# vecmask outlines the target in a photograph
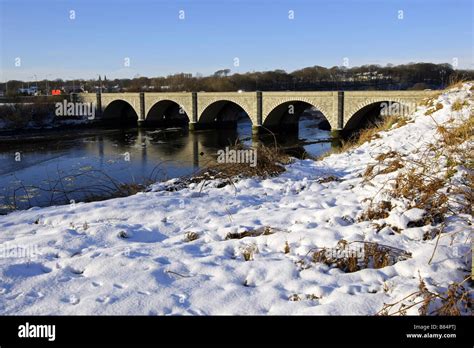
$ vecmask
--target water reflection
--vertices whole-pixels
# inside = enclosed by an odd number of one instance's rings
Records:
[[[238,140],[248,145],[256,141],[272,144],[276,140],[269,134],[258,139],[252,138],[251,123],[239,122],[237,129],[231,129],[190,132],[183,128],[147,129],[97,130],[94,135],[77,133],[74,139],[41,141],[5,144],[0,146],[0,155],[3,165],[0,169],[0,212],[4,213],[13,208],[27,208],[31,206],[42,206],[67,203],[71,200],[79,201],[105,192],[118,183],[142,183],[148,180],[163,180],[190,174],[210,163],[216,155],[217,150],[233,144]],[[321,130],[314,126],[314,120],[307,118],[300,121],[299,134],[277,134],[276,141],[294,155],[300,155],[305,152],[315,157],[331,149],[330,132]]]

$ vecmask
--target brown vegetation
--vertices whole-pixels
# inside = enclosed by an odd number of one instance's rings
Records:
[[[55,116],[55,108],[54,103],[35,102],[24,104],[9,104],[0,106],[0,121],[3,121],[5,129],[21,129],[28,126],[39,127],[51,124],[51,123]]]
[[[229,233],[227,234],[225,239],[241,239],[247,237],[255,237],[263,235],[270,235],[281,230],[274,228],[273,228],[269,226],[263,226],[256,229],[253,229],[241,232]]]
[[[462,283],[451,283],[445,291],[438,293],[433,291],[429,291],[424,280],[420,276],[418,291],[414,292],[395,303],[385,304],[381,310],[376,315],[406,315],[409,309],[418,306],[418,313],[421,315],[459,316],[463,313],[470,313],[472,310],[472,290],[463,286],[463,283],[470,278],[466,278]]]
[[[340,240],[335,248],[323,248],[313,253],[312,258],[313,262],[318,262],[323,263],[329,266],[338,268],[347,273],[355,272],[362,269],[371,268],[377,269],[392,265],[399,261],[405,260],[411,258],[411,254],[403,250],[396,248],[371,242],[360,241],[348,242],[344,240]],[[362,244],[363,249],[351,249],[349,245]]]
[[[360,146],[375,139],[381,138],[379,132],[391,130],[395,125],[397,128],[405,125],[409,122],[406,117],[404,117],[397,115],[390,115],[385,117],[373,126],[361,130],[345,141],[342,141],[342,146],[338,148],[331,149],[330,151],[319,157],[320,160],[332,154],[335,154],[347,152],[347,151]]]

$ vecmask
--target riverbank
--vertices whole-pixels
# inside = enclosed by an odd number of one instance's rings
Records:
[[[293,160],[279,176],[266,178],[240,178],[225,186],[218,180],[195,182],[175,190],[177,179],[152,185],[149,191],[125,198],[16,212],[0,217],[3,256],[1,260],[0,313],[5,314],[138,314],[152,315],[175,314],[346,314],[363,315],[386,314],[470,314],[471,297],[469,277],[472,265],[470,237],[472,230],[472,158],[473,83],[467,83],[428,101],[413,114],[342,153],[331,155],[321,160]]]
[[[91,136],[114,133],[120,131],[116,129],[98,128],[96,126],[88,125],[77,125],[70,127],[71,126],[52,128],[48,128],[39,130],[37,129],[33,129],[18,131],[4,131],[0,132],[0,145],[9,144],[27,141],[37,142],[63,140],[86,136]]]

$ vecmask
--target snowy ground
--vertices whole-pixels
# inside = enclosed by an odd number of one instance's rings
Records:
[[[331,156],[321,161],[298,160],[289,165],[286,172],[278,177],[262,180],[251,178],[220,188],[209,185],[202,190],[199,183],[173,193],[159,189],[171,183],[155,185],[154,190],[129,197],[99,202],[27,210],[0,217],[0,314],[7,314],[279,314],[375,314],[387,303],[395,302],[418,290],[420,275],[430,290],[443,291],[450,282],[461,282],[471,266],[470,215],[455,214],[447,219],[446,238],[441,238],[432,262],[428,264],[437,239],[425,241],[421,237],[433,226],[407,227],[408,222],[417,219],[420,211],[407,212],[398,201],[385,222],[400,229],[396,234],[389,225],[378,232],[373,221],[357,222],[367,203],[365,199],[374,197],[396,172],[378,176],[367,183],[361,175],[377,154],[393,150],[414,159],[421,155],[419,149],[437,138],[434,120],[442,125],[451,118],[458,120],[466,119],[472,110],[471,84],[441,95],[437,100],[445,106],[432,114],[433,118],[424,115],[427,107],[421,107],[412,117],[413,123],[382,133],[382,137],[346,153]],[[308,254],[317,247],[333,247],[342,239],[349,241],[370,241],[399,248],[411,253],[411,258],[380,269],[365,269],[350,273],[312,261]],[[271,226],[276,233],[226,241],[228,233],[260,228]],[[471,101],[460,111],[451,113],[451,104],[459,98]],[[28,258],[14,257],[13,250],[31,252]],[[198,232],[199,239],[187,241],[185,237],[186,232]],[[321,182],[321,178],[336,176],[340,181]],[[252,260],[244,260],[245,250],[251,250]],[[415,306],[407,314],[418,314]]]

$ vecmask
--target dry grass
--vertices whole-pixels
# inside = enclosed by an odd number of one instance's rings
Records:
[[[392,209],[392,205],[390,201],[382,201],[375,205],[371,204],[360,216],[358,219],[360,221],[369,221],[387,218],[389,214]]]
[[[450,147],[457,147],[467,141],[472,139],[474,135],[474,114],[472,114],[467,121],[460,124],[452,127],[448,127],[441,125],[437,125],[437,131],[442,137],[443,145]]]
[[[137,193],[145,191],[148,185],[152,183],[152,180],[145,180],[144,184],[134,183],[119,183],[112,179],[110,179],[113,186],[113,190],[110,190],[104,193],[98,194],[88,194],[84,200],[84,202],[93,202],[106,200],[114,198],[125,197],[137,194]]]
[[[429,116],[430,115],[439,110],[443,109],[443,105],[444,104],[438,103],[433,107],[429,108],[425,113],[425,115]]]
[[[366,179],[367,180],[369,180],[380,174],[386,174],[391,173],[399,169],[404,167],[404,163],[402,162],[401,158],[396,158],[384,164],[383,160],[380,160],[378,164],[370,165],[368,165],[363,175]],[[374,173],[374,169],[378,166],[382,166],[383,163],[383,168],[380,169],[375,172]]]
[[[424,218],[423,225],[431,224],[434,225],[443,222],[445,218],[445,214],[449,211],[446,204],[448,201],[448,196],[442,190],[446,184],[445,180],[430,175],[423,172],[418,172],[414,169],[404,173],[400,173],[396,178],[394,187],[391,191],[391,195],[396,198],[403,198],[409,202],[407,208],[417,208],[424,209],[426,213]]]
[[[119,231],[117,235],[119,238],[126,239],[130,238],[130,235],[126,232],[128,231]]]
[[[379,133],[383,131],[387,131],[395,127],[397,128],[406,125],[409,121],[406,117],[395,115],[390,115],[383,118],[384,119],[375,124],[375,126],[361,130],[346,141],[342,141],[342,147],[332,149],[328,152],[318,158],[318,159],[322,159],[333,154],[343,153],[349,150],[360,146],[366,143],[381,137]]]
[[[241,249],[242,253],[242,256],[245,261],[253,261],[254,259],[254,255],[259,252],[258,247],[254,244],[248,244],[250,245],[246,245]]]
[[[305,300],[314,301],[319,299],[321,298],[314,294],[303,294],[301,295],[297,294],[293,294],[289,296],[289,301],[294,302]]]
[[[397,157],[399,156],[398,152],[392,151],[388,151],[390,152],[383,153],[376,156],[375,159],[380,162],[383,161],[388,158],[392,158]]]
[[[407,169],[399,172],[391,183],[392,187],[383,191],[389,196],[404,201],[408,209],[415,208],[425,209],[426,213],[421,225],[435,225],[444,221],[446,214],[460,212],[472,214],[472,209],[474,198],[472,191],[474,176],[472,139],[474,134],[474,117],[472,116],[462,124],[452,125],[437,125],[437,131],[442,138],[435,143],[430,144],[418,160],[408,160],[393,151],[381,154],[376,157],[377,163],[368,165],[364,173],[365,181],[369,181],[377,175],[393,172],[403,168]],[[368,221],[387,217],[391,208],[383,202],[371,204],[362,214],[359,220]],[[460,166],[466,168],[471,171],[455,182],[450,182]],[[433,163],[443,163],[442,167],[434,166]]]
[[[316,182],[320,184],[324,183],[335,182],[339,182],[343,181],[339,178],[333,175],[329,175],[329,176],[322,177],[316,180]]]
[[[262,144],[256,145],[258,146],[251,148],[256,150],[257,156],[256,165],[252,167],[249,163],[217,163],[217,161],[210,163],[203,169],[189,176],[182,177],[171,185],[166,187],[164,190],[169,191],[177,191],[187,187],[192,183],[201,184],[201,190],[208,184],[214,180],[219,180],[216,188],[221,188],[230,185],[234,185],[234,182],[240,178],[251,177],[257,177],[264,178],[277,176],[286,170],[285,165],[291,163],[292,159],[281,149],[276,146],[268,147]],[[237,144],[228,148],[231,150],[242,150],[246,149],[242,144]]]
[[[418,306],[418,313],[421,315],[459,316],[463,314],[468,314],[472,312],[472,290],[466,288],[462,285],[468,278],[466,278],[463,282],[450,284],[446,290],[440,293],[429,291],[424,281],[420,276],[418,291],[414,292],[400,300],[394,303],[384,304],[383,308],[376,315],[406,315],[409,309]]]
[[[474,173],[471,172],[462,176],[458,186],[453,188],[451,192],[460,198],[455,202],[459,204],[459,212],[469,214],[472,216],[474,215],[474,193],[473,189],[474,185]]]
[[[253,148],[257,154],[257,159],[256,166],[252,167],[247,163],[217,163],[209,166],[208,170],[218,173],[218,176],[229,177],[234,177],[238,176],[245,177],[252,177],[256,176],[264,178],[278,175],[285,171],[284,165],[291,163],[291,158],[278,147],[269,147],[259,143],[257,146]],[[237,150],[245,149],[242,145],[238,144],[232,147]]]
[[[459,99],[452,104],[451,109],[453,111],[460,111],[463,107],[468,105],[468,101],[466,100],[463,101]]]
[[[355,272],[362,269],[371,268],[377,269],[392,265],[398,262],[411,258],[411,254],[403,250],[396,248],[371,242],[360,241],[348,242],[344,240],[340,240],[335,248],[323,248],[313,253],[312,258],[313,262],[323,263],[329,266],[338,268],[347,273]],[[355,244],[362,245],[362,248],[350,248]]]
[[[463,87],[464,83],[470,81],[463,76],[457,73],[450,77],[450,79],[449,83],[446,89],[450,89],[461,88]]]
[[[195,232],[186,232],[184,237],[184,241],[186,242],[190,242],[199,239],[200,236],[199,233]]]
[[[436,98],[440,95],[436,95],[431,97],[423,99],[419,104],[421,106],[432,107],[433,105],[434,100],[436,100]]]
[[[8,128],[15,129],[20,129],[29,125],[33,125],[38,127],[48,125],[51,123],[55,116],[55,106],[53,102],[41,102],[34,100],[26,104],[4,105],[0,106],[0,119],[6,122]]]
[[[277,176],[286,170],[284,165],[291,163],[291,157],[286,154],[278,147],[269,147],[259,144],[254,148],[257,156],[256,165],[252,166],[248,163],[215,163],[209,164],[206,168],[189,178],[184,178],[182,182],[177,183],[175,190],[185,186],[191,183],[201,183],[205,185],[207,181],[218,179],[222,180],[218,187],[223,187],[229,184],[233,184],[233,179],[248,177],[257,177],[264,178]],[[243,150],[245,146],[237,144],[229,149],[234,150]]]
[[[280,230],[273,228],[269,226],[265,226],[258,228],[245,231],[242,232],[228,233],[225,238],[226,240],[233,239],[241,239],[247,237],[255,237],[263,235],[270,235]]]
[[[338,154],[346,152],[351,149],[355,147],[355,146],[351,140],[346,141],[342,140],[341,142],[341,146],[332,148],[328,151],[321,155],[316,158],[319,160],[321,160],[333,154]]]

